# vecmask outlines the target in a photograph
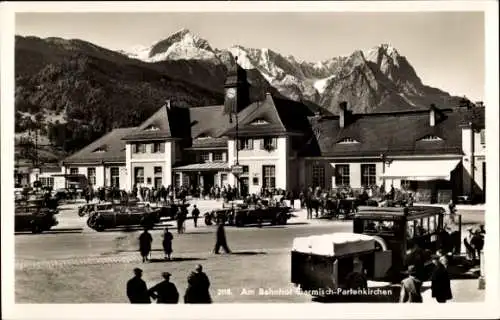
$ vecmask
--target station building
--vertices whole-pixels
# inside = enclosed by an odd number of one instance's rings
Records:
[[[243,69],[236,67],[228,75],[225,86],[225,101],[223,105],[184,108],[173,106],[168,103],[137,127],[115,129],[62,161],[62,175],[84,175],[95,187],[115,186],[129,191],[134,185],[150,187],[190,185],[194,186],[239,185],[242,193],[258,193],[263,189],[279,188],[288,190],[319,186],[327,189],[348,186],[354,189],[370,186],[382,186],[414,190],[418,202],[444,202],[464,195],[484,198],[486,184],[484,107],[441,109],[433,105],[427,110],[364,114],[353,114],[345,103],[340,105],[340,115],[333,115],[305,104],[269,94],[253,102],[250,97],[251,86]],[[238,164],[238,173],[231,169]]]

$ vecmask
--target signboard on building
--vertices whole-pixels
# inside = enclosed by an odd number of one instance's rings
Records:
[[[231,168],[231,172],[235,175],[241,175],[243,172],[243,166],[239,165],[233,165]]]

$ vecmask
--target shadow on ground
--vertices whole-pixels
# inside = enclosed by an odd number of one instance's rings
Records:
[[[67,234],[78,233],[82,233],[83,229],[84,228],[60,228],[56,229],[53,229],[46,231],[41,232],[43,233],[35,233],[35,234],[30,231],[17,231],[16,230],[15,235],[35,235],[52,234],[69,233]]]
[[[175,262],[192,261],[196,261],[207,260],[203,258],[189,257],[173,257],[169,260],[163,259],[153,258],[149,260],[150,263],[167,262]]]
[[[267,252],[261,251],[233,251],[232,250],[231,255],[263,255],[267,254]]]

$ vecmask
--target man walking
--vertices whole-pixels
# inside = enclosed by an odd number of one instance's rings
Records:
[[[196,205],[193,206],[192,215],[195,229],[197,226],[197,221],[200,214],[200,212]]]
[[[211,303],[212,301],[209,290],[210,282],[208,277],[202,270],[202,266],[197,264],[195,271],[191,272],[187,279],[188,283],[184,298],[184,303]]]
[[[419,303],[423,302],[421,292],[422,282],[415,277],[416,273],[416,269],[414,265],[410,265],[408,268],[408,277],[404,279],[401,283],[401,287],[400,300],[401,303]]]
[[[172,234],[168,229],[169,228],[165,228],[163,236],[163,241],[162,243],[164,251],[165,256],[165,260],[171,260],[171,255],[173,251],[172,246],[173,235]]]
[[[444,265],[439,262],[439,258],[436,254],[432,258],[434,266],[435,264],[434,270],[431,276],[431,281],[432,297],[434,297],[438,303],[444,303],[448,300],[452,299],[451,285],[450,281],[450,277],[448,272]]]
[[[148,257],[151,251],[151,245],[153,240],[151,234],[149,233],[147,228],[145,228],[144,231],[139,237],[140,252],[142,257],[142,262],[144,263],[148,261]]]
[[[224,221],[219,221],[217,229],[216,240],[216,244],[214,250],[214,254],[219,254],[219,251],[221,247],[224,249],[225,253],[231,253],[230,249],[228,247],[225,232],[224,225]]]
[[[179,294],[177,289],[175,285],[170,280],[171,274],[168,272],[163,272],[161,276],[165,279],[148,290],[149,295],[155,299],[158,304],[177,304],[179,299]]]
[[[127,292],[127,296],[129,299],[130,303],[137,304],[147,304],[151,303],[146,283],[142,279],[142,275],[143,271],[139,268],[135,268],[134,271],[135,276],[128,281],[126,290]]]

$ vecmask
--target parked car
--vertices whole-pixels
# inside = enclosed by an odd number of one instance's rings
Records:
[[[160,223],[160,218],[159,211],[146,206],[142,207],[134,206],[120,206],[111,211],[107,210],[101,211],[96,211],[90,214],[86,224],[91,228],[97,231],[104,231],[105,229],[114,228],[120,226],[140,226],[149,228],[153,228],[155,224]]]
[[[264,206],[260,207],[253,205],[239,204],[231,208],[225,208],[209,212],[205,214],[205,225],[211,225],[215,222],[221,222],[240,227],[250,224],[259,224],[267,222],[271,223],[273,225],[285,225],[291,216],[290,212],[292,208],[285,206]]]
[[[30,204],[24,205],[16,205],[15,212],[15,231],[30,231],[33,233],[42,233],[43,231],[47,231],[58,224],[58,222],[55,216],[56,210],[54,210],[36,205]]]
[[[183,207],[187,208],[191,205],[189,203],[175,202],[176,203],[160,202],[156,203],[152,202],[154,203],[150,203],[151,208],[160,210],[159,211],[160,217],[166,217],[171,219],[175,219],[175,217],[180,207]]]
[[[106,203],[92,203],[83,205],[78,208],[78,214],[81,218],[82,217],[86,215],[89,215],[94,212],[99,211],[113,211],[114,206],[113,203],[109,202],[104,202]]]

